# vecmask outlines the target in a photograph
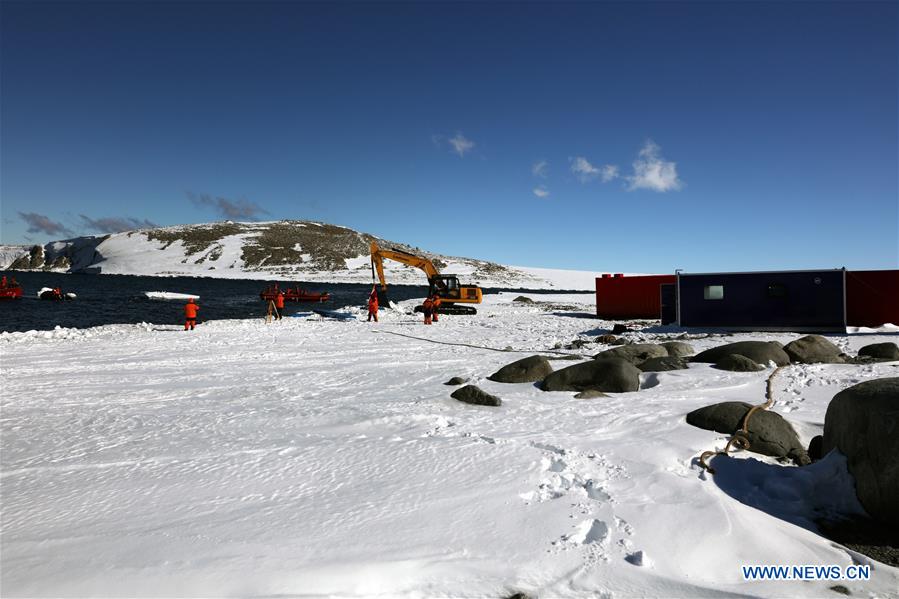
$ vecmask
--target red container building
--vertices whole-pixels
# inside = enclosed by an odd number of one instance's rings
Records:
[[[847,324],[851,326],[859,326],[876,327],[886,323],[899,324],[899,270],[880,270],[876,271],[846,271],[846,296]]]
[[[660,284],[674,284],[676,279],[675,275],[655,275],[625,276],[621,274],[608,275],[596,278],[596,304],[598,317],[608,319],[646,318],[659,319],[661,309]]]

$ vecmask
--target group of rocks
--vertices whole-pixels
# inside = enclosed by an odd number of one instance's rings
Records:
[[[492,381],[506,383],[536,383],[543,391],[574,391],[579,398],[596,397],[608,392],[632,392],[640,389],[640,373],[688,369],[690,362],[713,363],[715,368],[732,371],[762,371],[769,364],[783,366],[793,363],[862,363],[899,360],[899,347],[894,343],[879,343],[863,347],[856,358],[848,356],[835,345],[820,335],[809,335],[796,340],[785,346],[775,341],[743,341],[724,345],[706,350],[696,355],[692,345],[679,341],[670,341],[657,344],[639,343],[619,346],[596,354],[592,359],[557,370],[553,369],[550,360],[558,357],[538,355],[530,356],[506,365],[488,377]],[[502,400],[469,384],[453,393],[454,398],[473,404],[500,406]],[[460,384],[465,382],[461,380],[447,384]]]
[[[629,344],[603,351],[589,360],[554,371],[548,356],[534,355],[508,364],[488,377],[492,381],[506,383],[534,383],[543,391],[575,391],[578,398],[601,397],[607,392],[630,392],[640,390],[640,373],[687,369],[689,362],[713,363],[716,368],[735,371],[760,371],[771,365],[830,363],[864,364],[872,362],[899,360],[899,346],[891,342],[866,345],[853,358],[823,337],[811,334],[784,345],[774,341],[743,341],[712,348],[695,355],[692,346],[684,342],[672,341],[656,344]],[[855,477],[858,497],[870,515],[881,521],[899,525],[899,443],[899,378],[884,378],[860,383],[837,394],[828,407],[823,436],[816,437],[806,450],[790,423],[777,413],[758,409],[747,424],[749,449],[760,454],[789,459],[803,466],[837,448],[847,457],[850,471]],[[742,402],[723,402],[694,410],[686,416],[688,424],[725,434],[733,434],[742,427],[752,405]],[[451,394],[454,399],[472,404],[501,406],[501,399],[473,385],[465,385]],[[462,385],[466,380],[454,377],[447,385]]]

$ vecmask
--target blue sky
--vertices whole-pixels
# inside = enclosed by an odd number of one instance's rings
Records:
[[[570,3],[16,2],[5,0],[0,6],[0,242],[29,243],[143,226],[233,220],[309,219],[335,223],[438,252],[527,266],[637,272],[705,271],[848,267],[858,269],[899,267],[899,4],[892,2],[696,2]]]

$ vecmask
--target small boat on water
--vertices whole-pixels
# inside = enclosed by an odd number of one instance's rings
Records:
[[[38,298],[42,300],[58,301],[69,300],[73,300],[76,298],[76,294],[69,292],[63,293],[60,288],[51,288],[43,287],[38,293]]]
[[[276,285],[268,287],[260,293],[260,298],[267,301],[275,299],[279,291],[284,294],[284,300],[294,302],[327,302],[330,298],[330,294],[326,292],[311,292],[296,286],[292,288],[281,289]]]

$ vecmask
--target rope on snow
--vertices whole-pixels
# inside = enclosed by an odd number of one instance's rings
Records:
[[[727,455],[732,448],[747,450],[750,448],[749,433],[748,428],[751,416],[758,410],[767,410],[773,403],[773,380],[776,374],[784,367],[779,365],[767,379],[766,392],[766,401],[751,408],[743,418],[741,428],[733,434],[723,450],[717,451],[712,450],[703,452],[699,458],[699,465],[711,474],[715,474],[715,470],[707,463],[707,459],[719,455]]]
[[[401,333],[393,331],[379,330],[373,330],[374,333],[390,334],[437,344],[468,347],[478,349],[508,353],[550,353],[568,356],[577,356],[584,359],[588,359],[592,357],[578,354],[572,354],[554,350],[526,350],[502,349],[465,343],[442,341],[421,337]]]

